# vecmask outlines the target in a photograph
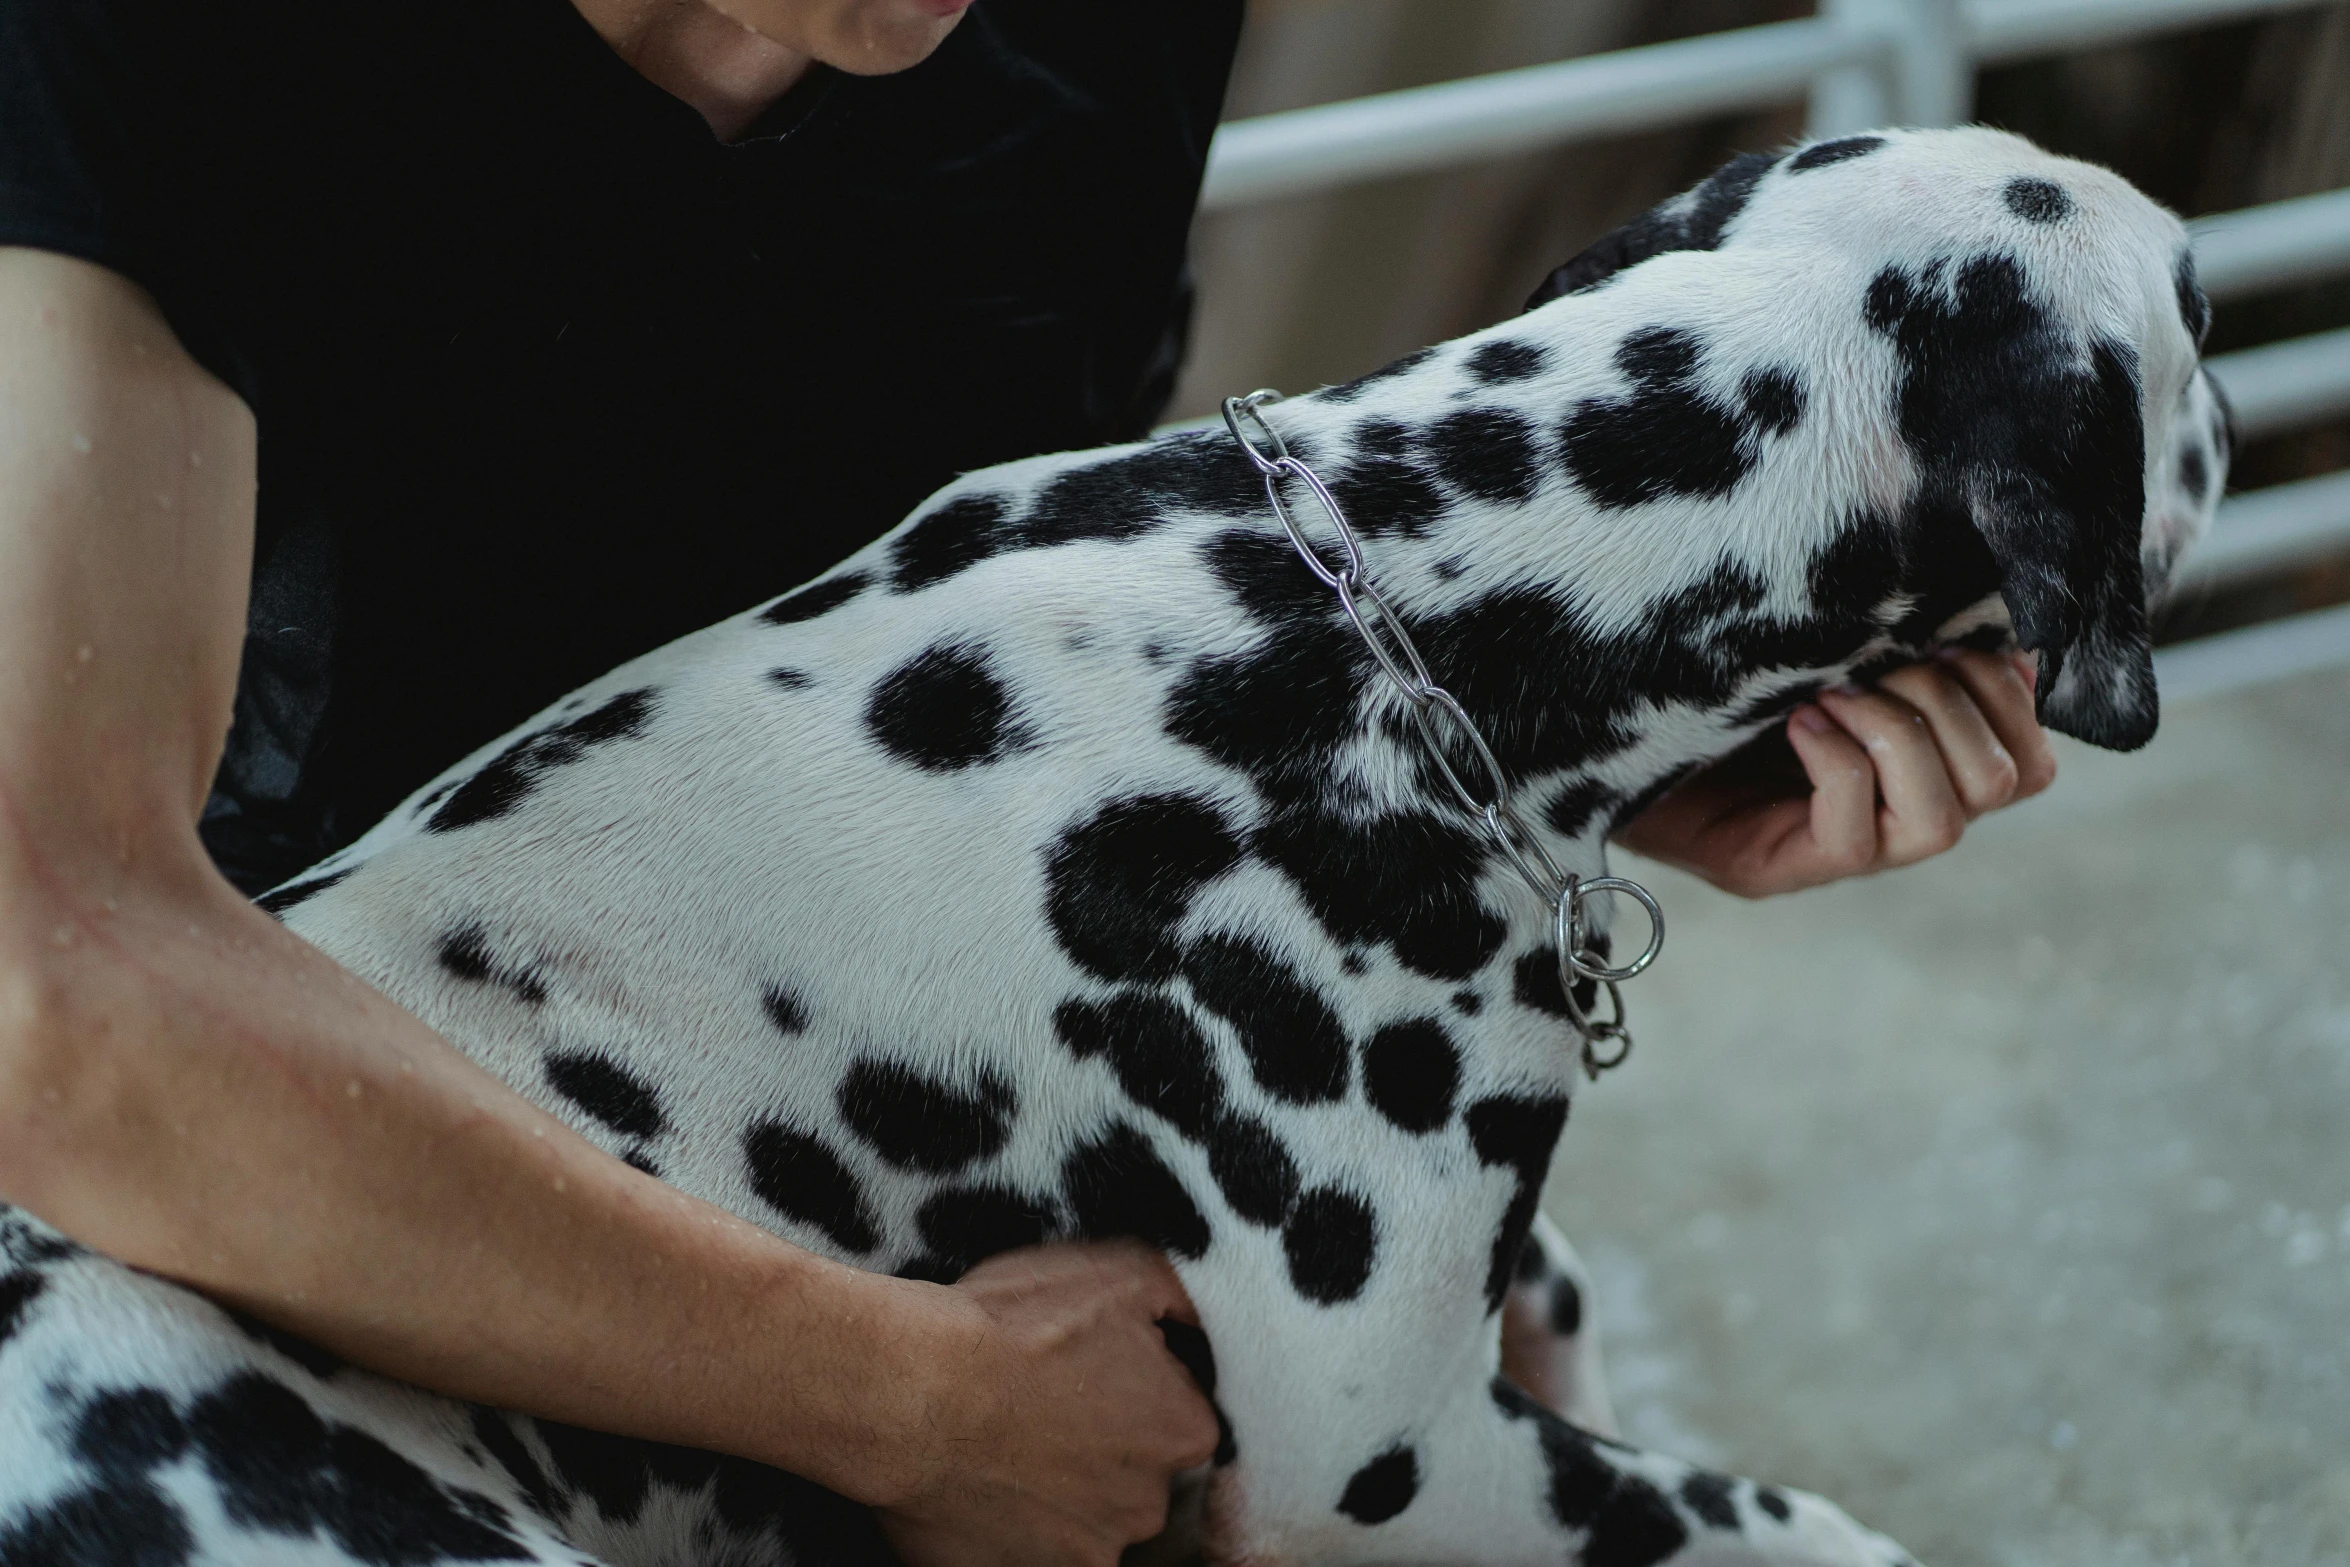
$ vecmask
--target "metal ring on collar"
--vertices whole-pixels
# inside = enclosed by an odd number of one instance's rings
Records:
[[[1289,455],[1285,442],[1258,410],[1265,404],[1281,400],[1283,394],[1272,388],[1262,388],[1244,397],[1228,397],[1223,404],[1223,416],[1229,430],[1244,453],[1261,474],[1270,476]],[[1241,429],[1239,419],[1246,416],[1265,436],[1273,455],[1267,458]]]
[[[1640,955],[1628,964],[1614,968],[1585,962],[1578,942],[1564,942],[1561,949],[1571,967],[1580,976],[1605,983],[1627,980],[1640,974],[1655,961],[1664,946],[1665,922],[1657,900],[1640,884],[1621,877],[1608,876],[1579,881],[1561,898],[1561,923],[1573,926],[1568,934],[1581,935],[1580,906],[1584,899],[1597,892],[1616,892],[1636,900],[1646,911],[1651,927],[1648,942]]]

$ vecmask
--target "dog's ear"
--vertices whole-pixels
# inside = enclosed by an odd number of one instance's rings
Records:
[[[1752,153],[1732,160],[1701,184],[1670,199],[1615,230],[1552,272],[1530,297],[1525,308],[1531,310],[1567,294],[1583,291],[1656,254],[1679,250],[1710,250],[1719,247],[1726,226],[1744,209],[1756,185],[1778,160],[1770,154]]]
[[[2120,342],[2068,331],[2027,288],[2015,257],[1993,253],[1914,275],[1889,267],[1870,286],[1869,324],[1894,340],[1901,354],[1900,423],[1925,485],[1926,514],[1961,514],[1989,548],[2018,643],[2040,656],[2039,710],[2047,726],[2108,749],[2133,750],[2152,737],[2159,716],[2141,554],[2146,495],[2144,430],[2136,355]]]

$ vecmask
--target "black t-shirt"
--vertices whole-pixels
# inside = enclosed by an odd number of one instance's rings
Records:
[[[425,778],[571,688],[625,659],[800,582],[866,542],[954,473],[1020,455],[1132,437],[1147,428],[1170,388],[1185,306],[1184,240],[1239,24],[1240,0],[981,0],[930,62],[894,77],[861,79],[818,70],[734,145],[626,65],[563,0],[0,0],[0,242],[59,250],[108,265],[151,291],[191,353],[245,397],[258,418],[261,483],[253,597],[233,730],[203,830],[216,859],[248,891],[273,883],[350,839]]]

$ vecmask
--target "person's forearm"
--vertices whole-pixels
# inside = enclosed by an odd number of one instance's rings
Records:
[[[459,1396],[629,1434],[726,1450],[782,1465],[870,1500],[887,1500],[891,1427],[919,1424],[923,1356],[952,1325],[945,1292],[836,1266],[624,1166],[479,1071],[431,1031],[240,900],[204,868],[123,873],[58,860],[0,781],[0,1192],[90,1245],[292,1330],[356,1362]]]

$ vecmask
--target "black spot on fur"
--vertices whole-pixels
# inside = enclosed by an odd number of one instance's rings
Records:
[[[1187,1137],[1203,1139],[1223,1105],[1223,1086],[1214,1066],[1211,1044],[1187,1012],[1161,995],[1124,991],[1102,1003],[1073,1000],[1062,1003],[1053,1015],[1057,1033],[1072,1052],[1083,1058],[1106,1057],[1128,1096],[1137,1104],[1162,1116]]]
[[[1503,921],[1483,905],[1477,881],[1488,854],[1484,841],[1466,827],[1428,813],[1391,813],[1366,822],[1326,815],[1308,808],[1283,811],[1259,830],[1252,847],[1291,879],[1324,929],[1341,945],[1363,947],[1386,941],[1404,966],[1439,979],[1462,980],[1474,975],[1498,949],[1507,932]]]
[[[1541,373],[1547,362],[1547,350],[1537,344],[1503,340],[1483,344],[1465,359],[1464,367],[1473,378],[1487,385],[1503,384],[1531,378]]]
[[[1497,409],[1474,409],[1454,413],[1438,421],[1427,431],[1423,441],[1440,477],[1471,496],[1495,502],[1522,502],[1533,496],[1540,479],[1534,427],[1517,414]]]
[[[0,1347],[4,1345],[21,1328],[33,1304],[47,1287],[47,1277],[33,1271],[19,1269],[0,1275]]]
[[[767,671],[765,678],[780,689],[789,690],[805,689],[812,684],[812,677],[806,672],[788,667],[776,667]]]
[[[2211,306],[2198,280],[2193,254],[2188,250],[2181,250],[2174,266],[2174,286],[2181,322],[2199,350],[2204,346],[2211,323]]]
[[[255,900],[258,907],[274,915],[279,915],[338,884],[351,875],[353,867],[309,880],[298,880],[271,891]]]
[[[593,746],[642,736],[655,710],[654,691],[646,688],[619,693],[585,715],[517,741],[456,788],[426,823],[426,831],[447,832],[503,816],[533,792],[550,772],[580,761]]]
[[[1566,294],[1584,291],[1657,254],[1682,250],[1711,250],[1719,247],[1728,224],[1744,209],[1756,186],[1776,161],[1770,154],[1752,153],[1735,158],[1701,184],[1614,231],[1553,272],[1527,301],[1529,311]]]
[[[239,1331],[256,1343],[266,1347],[321,1379],[332,1377],[345,1368],[346,1363],[340,1357],[305,1339],[237,1309],[220,1307],[224,1314]]]
[[[1406,374],[1428,360],[1435,352],[1434,347],[1416,350],[1348,382],[1326,389],[1318,395],[1326,401],[1345,402],[1351,401],[1373,385]]]
[[[1634,384],[1627,397],[1579,402],[1560,432],[1564,464],[1597,503],[1623,509],[1670,496],[1717,498],[1728,495],[1754,467],[1759,454],[1745,411],[1724,405],[1695,383],[1699,344],[1694,335],[1676,328],[1649,327],[1630,334],[1617,349],[1617,364]]]
[[[1252,1117],[1230,1114],[1219,1117],[1210,1129],[1206,1144],[1211,1174],[1234,1212],[1246,1221],[1270,1228],[1284,1223],[1293,1208],[1301,1183],[1295,1162],[1270,1126]]]
[[[1555,831],[1567,838],[1580,837],[1597,814],[1617,798],[1615,791],[1599,781],[1587,779],[1563,786],[1553,794],[1545,808],[1545,818]]]
[[[1748,417],[1756,427],[1770,434],[1783,435],[1790,432],[1800,423],[1806,408],[1807,398],[1799,375],[1789,368],[1770,368],[1750,371],[1742,381],[1741,389]]]
[[[1505,1210],[1491,1249],[1485,1292],[1488,1310],[1497,1309],[1508,1289],[1514,1267],[1527,1242],[1552,1154],[1566,1123],[1569,1102],[1563,1097],[1531,1098],[1495,1095],[1470,1105],[1464,1118],[1472,1143],[1484,1165],[1509,1168],[1516,1173],[1516,1189]]]
[[[1856,135],[1820,142],[1795,155],[1788,163],[1789,173],[1807,172],[1864,156],[1881,148],[1886,144],[1885,138],[1874,135]]]
[[[1355,1194],[1327,1186],[1307,1192],[1296,1200],[1282,1233],[1291,1282],[1301,1296],[1316,1304],[1333,1305],[1355,1298],[1365,1286],[1373,1268],[1377,1241],[1377,1222],[1368,1204]]]
[[[767,607],[758,617],[763,622],[774,625],[796,624],[817,618],[853,600],[867,586],[868,578],[864,572],[846,572],[803,587],[786,595]]]
[[[1441,1128],[1450,1120],[1460,1082],[1459,1053],[1440,1024],[1431,1018],[1395,1023],[1379,1030],[1364,1048],[1365,1098],[1388,1120],[1408,1133],[1425,1134]]]
[[[1506,1382],[1496,1379],[1490,1390],[1495,1403],[1508,1418],[1533,1422],[1548,1475],[1546,1502],[1561,1528],[1586,1533],[1579,1555],[1583,1567],[1652,1567],[1684,1547],[1689,1533],[1664,1493],[1646,1479],[1619,1469],[1603,1456],[1601,1441],[1567,1423]]]
[[[2002,191],[2004,202],[2013,212],[2031,222],[2047,224],[2061,221],[2073,211],[2073,201],[2061,186],[2043,179],[2019,177],[2008,181]]]
[[[1327,1102],[1345,1095],[1351,1072],[1350,1049],[1344,1031],[1325,1001],[1286,963],[1263,945],[1243,937],[1217,934],[1195,943],[1184,955],[1181,969],[1200,1005],[1233,1025],[1259,1085],[1279,1099],[1298,1104]]]
[[[849,1067],[834,1095],[837,1107],[848,1127],[893,1166],[929,1173],[949,1173],[1001,1151],[1017,1108],[1012,1086],[993,1073],[982,1071],[975,1091],[968,1091],[899,1063],[865,1059]]]
[[[663,1172],[657,1162],[641,1147],[626,1150],[620,1154],[622,1162],[644,1174],[656,1179],[663,1179]]]
[[[917,520],[891,545],[892,585],[899,592],[912,591],[946,579],[1004,549],[1013,542],[1005,527],[1005,501],[994,496],[965,496]]]
[[[456,978],[475,983],[493,984],[507,989],[528,1006],[543,1005],[549,995],[541,978],[529,968],[511,968],[499,963],[488,951],[486,930],[480,923],[469,923],[444,933],[435,951],[440,967]]]
[[[1402,1513],[1416,1496],[1419,1482],[1416,1453],[1408,1446],[1397,1446],[1375,1458],[1351,1475],[1338,1504],[1338,1511],[1360,1523],[1371,1526],[1383,1523]]]
[[[945,1188],[929,1197],[917,1212],[915,1225],[945,1275],[936,1282],[951,1282],[977,1263],[999,1253],[1041,1243],[1057,1231],[1057,1217],[1049,1201],[999,1186],[981,1185]]]
[[[1426,470],[1415,463],[1382,456],[1366,456],[1326,475],[1327,485],[1351,524],[1363,535],[1417,537],[1447,513],[1447,501]],[[1302,488],[1293,486],[1288,499],[1307,528],[1315,528],[1319,505]],[[1332,547],[1324,550],[1324,559],[1335,566],[1342,563]]]
[[[322,1534],[353,1559],[378,1564],[524,1560],[531,1554],[505,1527],[505,1512],[487,1497],[444,1485],[373,1436],[355,1427],[324,1420],[290,1388],[250,1371],[235,1376],[191,1405],[184,1424],[230,1522],[246,1529],[300,1538]]]
[[[762,1008],[767,1018],[778,1031],[787,1035],[795,1035],[804,1031],[807,1025],[806,1005],[795,992],[780,984],[766,986],[762,994]]]
[[[1679,1489],[1681,1499],[1698,1519],[1711,1529],[1737,1531],[1741,1529],[1741,1521],[1733,1499],[1734,1482],[1727,1476],[1705,1471],[1696,1471],[1685,1477]]]
[[[1264,508],[1263,482],[1224,430],[1183,432],[1153,441],[1130,453],[1063,472],[1045,487],[1017,526],[1017,540],[1024,547],[1042,547],[1087,540],[1118,541],[1138,537],[1159,525],[1170,512],[1189,511],[1234,516],[1252,515]]]
[[[1398,419],[1387,417],[1376,417],[1362,420],[1351,432],[1353,452],[1358,459],[1371,456],[1404,459],[1412,456],[1416,443],[1416,435],[1412,426]]]
[[[2181,490],[2197,502],[2203,501],[2210,478],[2209,467],[2201,447],[2189,447],[2180,457],[2177,475]]]
[[[1572,1336],[1580,1331],[1584,1317],[1584,1304],[1580,1289],[1571,1277],[1562,1276],[1553,1281],[1549,1303],[1548,1319],[1552,1332],[1562,1337]]]
[[[1755,1491],[1755,1499],[1758,1507],[1781,1523],[1786,1523],[1792,1520],[1792,1507],[1782,1492],[1773,1487],[1758,1486]]]
[[[166,1394],[152,1388],[104,1393],[90,1399],[78,1416],[73,1438],[73,1450],[82,1461],[100,1470],[142,1472],[177,1459],[188,1443],[188,1431]]]
[[[786,1217],[813,1225],[845,1251],[865,1253],[878,1247],[879,1235],[857,1178],[830,1149],[814,1137],[772,1121],[762,1121],[744,1133],[743,1148],[753,1190],[768,1205]]]
[[[471,1428],[475,1438],[491,1460],[513,1480],[537,1512],[548,1518],[559,1516],[563,1501],[554,1484],[512,1427],[511,1417],[501,1411],[477,1405],[472,1410]]]
[[[2042,655],[2038,691],[2042,722],[2102,747],[2131,750],[2152,736],[2158,715],[2140,553],[2145,480],[2137,366],[2128,346],[2108,340],[2077,341],[2041,306],[2015,256],[1992,253],[1917,275],[1889,266],[1870,283],[1867,321],[1894,343],[1900,354],[1899,428],[1922,473],[1909,526],[1918,547],[1944,558],[1911,566],[1920,582],[1971,574],[1990,564],[2022,645]]]
[[[1115,799],[1061,837],[1048,854],[1046,912],[1061,946],[1079,966],[1106,979],[1159,978],[1172,974],[1180,952],[1175,932],[1198,889],[1233,867],[1242,847],[1224,818],[1209,802],[1182,794]]]
[[[960,644],[933,646],[879,681],[867,705],[866,722],[877,743],[899,759],[929,771],[952,771],[995,760],[1033,744],[1033,738],[1017,721],[1009,694],[992,672],[985,649]]]
[[[1079,1234],[1088,1239],[1134,1237],[1178,1257],[1194,1260],[1204,1255],[1212,1238],[1208,1225],[1175,1173],[1160,1160],[1147,1138],[1132,1126],[1121,1123],[1073,1151],[1063,1164],[1064,1197],[1077,1219]]]
[[[1481,1011],[1483,1000],[1480,994],[1473,989],[1464,988],[1454,992],[1450,999],[1454,1008],[1464,1016],[1475,1016]]]
[[[0,1528],[0,1562],[15,1567],[177,1567],[190,1561],[195,1541],[181,1508],[144,1475],[120,1475],[74,1490],[29,1511],[14,1524]]]
[[[654,1138],[667,1130],[668,1124],[658,1096],[653,1087],[608,1058],[589,1052],[550,1053],[543,1062],[548,1084],[590,1116],[615,1131],[631,1137]]]

